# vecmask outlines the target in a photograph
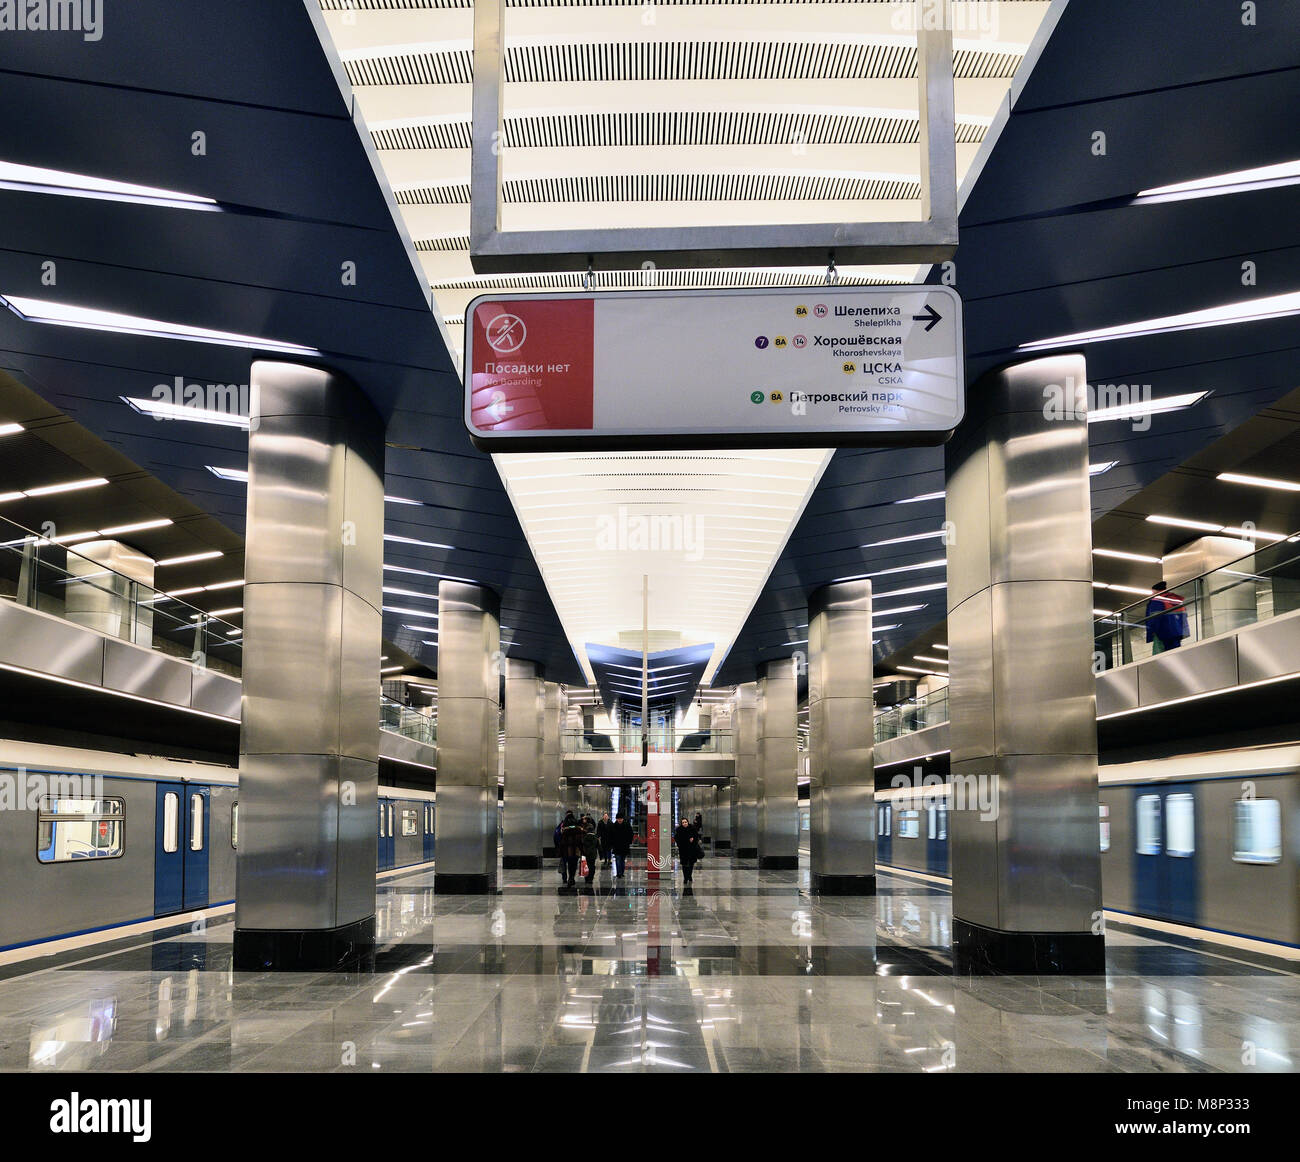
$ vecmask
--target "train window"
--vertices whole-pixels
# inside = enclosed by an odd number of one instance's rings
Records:
[[[883,837],[889,837],[891,834],[892,816],[892,807],[889,803],[880,807],[878,811],[878,834]]]
[[[1278,864],[1281,859],[1281,805],[1278,799],[1236,800],[1233,805],[1233,859],[1237,862],[1260,864]]]
[[[938,832],[938,808],[932,805],[927,808],[927,838],[933,840],[937,838]]]
[[[1161,851],[1161,808],[1159,795],[1141,795],[1137,801],[1136,824],[1136,853],[1143,855],[1158,855]]]
[[[920,830],[919,817],[921,813],[917,810],[901,810],[899,816],[899,825],[898,834],[899,838],[919,838]]]
[[[204,811],[205,802],[202,793],[192,793],[190,804],[190,850],[195,851],[202,851],[204,846],[204,828],[205,824]]]
[[[1099,817],[1100,851],[1105,852],[1110,849],[1110,835],[1109,806],[1105,804],[1098,804]]]
[[[386,835],[390,837],[395,836],[395,809],[390,802],[387,807]]]
[[[385,805],[381,802],[378,807],[378,833],[380,838],[386,837],[385,824],[386,814]]]
[[[1169,795],[1166,800],[1166,850],[1169,856],[1180,858],[1192,857],[1195,850],[1195,818],[1194,799],[1191,793],[1179,793]]]
[[[239,805],[237,800],[232,804],[231,815],[231,836],[230,840],[232,849],[237,849],[238,845],[238,815]]]
[[[168,792],[164,795],[163,848],[165,853],[175,853],[179,847],[179,794],[174,792]]]
[[[91,799],[87,798],[43,798],[38,805],[38,859],[45,863],[62,862],[94,858],[115,858],[122,856],[124,841],[124,800],[120,798]]]
[[[946,806],[940,806],[938,809],[938,840],[947,840],[948,811]]]
[[[414,808],[401,808],[401,834],[404,836],[414,836],[418,833],[417,820],[417,810]]]

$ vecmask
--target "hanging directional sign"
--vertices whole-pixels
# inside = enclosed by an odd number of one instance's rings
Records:
[[[575,293],[478,297],[466,308],[465,421],[475,445],[487,450],[835,446],[939,443],[947,439],[965,414],[961,302],[951,287],[910,285]]]

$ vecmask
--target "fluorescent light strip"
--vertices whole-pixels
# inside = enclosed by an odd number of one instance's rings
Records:
[[[1188,312],[1044,339],[1020,345],[1019,350],[1033,350],[1084,343],[1102,342],[1140,336],[1207,328],[1288,316],[1300,312],[1300,292],[1289,292],[1281,295],[1242,300],[1203,310]]]
[[[422,617],[429,617],[429,611],[402,607],[396,607],[387,605],[383,605],[381,611]]]
[[[1182,200],[1182,197],[1211,197],[1246,191],[1248,189],[1270,188],[1300,183],[1300,161],[1292,161],[1273,165],[1236,171],[1140,191],[1134,199]]]
[[[1088,413],[1087,420],[1089,424],[1143,417],[1186,409],[1200,402],[1211,393],[1207,391],[1188,393],[1093,410]]]
[[[1122,551],[1100,548],[1093,548],[1092,553],[1097,556],[1154,564],[1162,564],[1162,559],[1154,557]]]
[[[320,356],[324,353],[316,348],[267,338],[214,330],[182,324],[84,307],[72,304],[0,294],[0,302],[25,321],[43,324],[65,326],[97,331],[264,350],[290,354]]]
[[[1143,596],[1149,595],[1153,590],[1117,584],[1112,584],[1093,580],[1092,584],[1092,588],[1109,590]]]
[[[424,502],[414,499],[385,495],[384,498],[385,502],[411,506],[423,506]]]
[[[25,430],[22,424],[15,423],[0,423],[0,436],[2,436],[19,433]]]
[[[223,552],[214,550],[160,560],[156,562],[156,567],[174,566],[219,558],[223,556]]]
[[[174,523],[171,519],[161,518],[152,520],[105,528],[99,530],[99,535],[110,536],[154,529],[170,526]]]
[[[154,418],[238,428],[248,430],[250,422],[246,416],[175,404],[147,398],[121,396],[120,399],[138,413]]]
[[[928,607],[923,603],[885,609],[876,609],[872,611],[872,618],[873,620],[879,617],[894,616],[919,611]]]
[[[1110,461],[1089,465],[1089,476],[1095,476],[1106,473],[1117,465],[1119,461]]]
[[[403,544],[407,544],[438,549],[450,550],[454,547],[446,544],[431,542],[415,538],[407,537],[391,534],[384,534],[383,540],[390,542]]]
[[[874,596],[884,598],[908,595],[918,593],[947,589],[946,581],[942,583],[935,583],[879,593]]]
[[[949,646],[947,644],[935,643],[933,648],[947,652],[949,650]]]
[[[1227,526],[1163,515],[1153,514],[1147,516],[1147,522],[1213,533],[1228,533],[1236,535],[1243,539],[1261,539],[1273,541],[1287,540],[1287,535],[1255,529],[1248,530],[1239,526]]]
[[[417,591],[413,591],[402,588],[383,586],[382,592],[398,596],[416,597],[418,599],[437,600],[437,594],[431,595]]]
[[[944,658],[935,657],[923,655],[914,655],[914,661],[926,662],[945,665],[949,664],[948,660]]]
[[[405,667],[401,665],[384,667],[380,670],[380,674],[389,673],[394,673],[403,671]]]
[[[205,591],[217,591],[239,587],[243,587],[246,582],[242,579],[231,580],[207,585],[204,587]]]
[[[946,494],[944,489],[939,491],[922,494],[909,498],[892,502],[895,504],[904,504],[921,502],[945,498]]]
[[[27,489],[16,493],[3,494],[5,499],[16,499],[21,496],[30,498],[82,490],[109,484],[108,478],[96,477]]]
[[[935,568],[946,568],[946,558],[940,558],[924,562],[877,571],[866,575],[868,577],[876,577],[899,573]]]
[[[403,624],[402,628],[415,632],[439,633],[438,626],[407,624]],[[438,620],[437,615],[430,615],[425,620]]]
[[[207,212],[221,211],[221,207],[214,199],[161,188],[122,182],[59,170],[0,161],[0,187],[17,191],[186,209]]]
[[[902,672],[914,673],[918,673],[936,676],[942,676],[946,677],[949,675],[936,671],[922,668],[900,665],[894,668]]]
[[[938,530],[933,532],[904,536],[882,540],[859,546],[864,549],[941,538],[945,535],[945,530]]]
[[[247,483],[249,476],[248,470],[220,467],[207,464],[207,470],[215,476],[223,480]]]
[[[1216,479],[1220,481],[1293,492],[1300,492],[1300,482],[1251,475],[1231,472],[1219,473]]]

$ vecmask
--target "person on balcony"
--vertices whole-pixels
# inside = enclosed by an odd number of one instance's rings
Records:
[[[1189,636],[1187,616],[1182,596],[1169,590],[1163,579],[1152,586],[1152,595],[1146,606],[1146,640],[1151,643],[1153,654],[1180,647],[1182,640]]]

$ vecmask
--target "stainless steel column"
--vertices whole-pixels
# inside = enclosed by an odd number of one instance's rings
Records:
[[[1083,356],[1065,355],[1030,361],[985,375],[969,392],[968,416],[947,449],[947,515],[956,535],[948,551],[948,623],[953,801],[948,815],[953,882],[954,963],[962,972],[1093,973],[1104,971],[1104,940],[1101,933],[1095,689],[1091,665],[1093,645],[1090,487],[1087,425],[1082,409],[1045,406],[1064,392],[1072,404],[1086,383]],[[1081,418],[1058,419],[1062,411],[1076,411]]]
[[[555,826],[563,816],[561,799],[562,751],[561,723],[564,710],[561,686],[557,683],[545,682],[544,689],[541,819],[543,854],[546,859],[558,855],[553,840]]]
[[[542,823],[542,787],[544,687],[535,662],[507,659],[505,687],[505,775],[503,868],[537,868],[541,866],[543,846]]]
[[[500,662],[499,598],[491,590],[472,584],[443,580],[439,582],[439,636],[438,659],[439,703],[437,798],[435,817],[436,851],[434,889],[436,893],[494,893],[497,883],[497,792]]]
[[[875,893],[874,732],[872,684],[871,582],[862,580],[832,584],[814,592],[809,601],[809,654],[808,687],[811,761],[809,790],[811,887],[816,893],[870,895]]]
[[[384,427],[380,418],[358,388],[340,374],[292,364],[257,360],[251,368],[256,420],[249,437],[239,796],[240,817],[233,966],[239,970],[312,970],[354,963],[373,957],[377,852],[378,695],[380,678]]]
[[[798,869],[797,728],[797,695],[795,663],[793,659],[780,659],[762,665],[758,685],[758,857],[760,869]]]
[[[733,718],[736,784],[735,791],[735,854],[741,858],[758,858],[758,738],[757,683],[745,683],[737,687],[735,712]]]
[[[713,831],[713,849],[719,851],[730,851],[733,845],[732,833],[732,780],[719,785],[715,790],[715,801]]]

